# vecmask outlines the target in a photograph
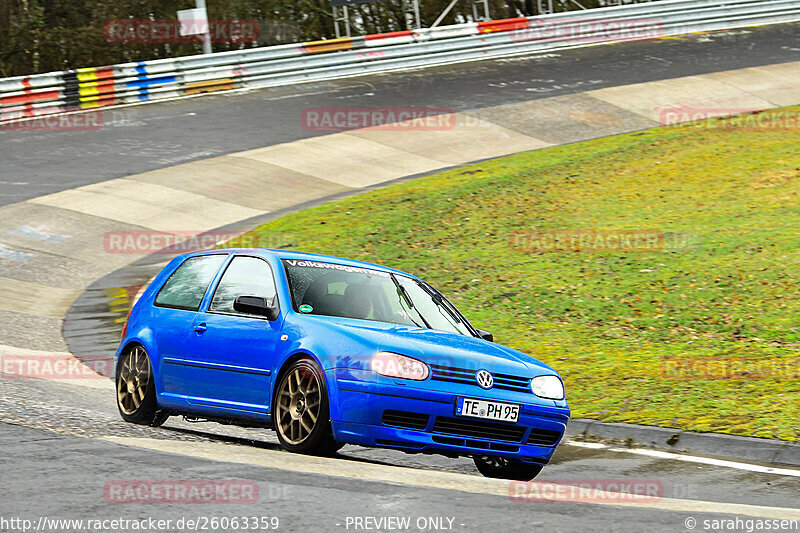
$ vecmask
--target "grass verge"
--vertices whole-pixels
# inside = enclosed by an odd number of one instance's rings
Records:
[[[798,116],[800,107],[761,113],[760,122],[718,120],[655,129],[515,155],[423,178],[299,212],[260,227],[248,236],[290,241],[292,249],[348,257],[397,267],[425,278],[448,296],[476,326],[494,332],[497,342],[515,347],[557,368],[564,378],[574,416],[788,440],[800,441],[800,290],[800,129],[763,126],[774,113]],[[649,236],[648,244],[622,249],[597,247],[599,236],[607,247],[635,233]]]

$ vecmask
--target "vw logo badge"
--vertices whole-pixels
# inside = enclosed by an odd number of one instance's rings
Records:
[[[485,389],[490,389],[493,385],[493,378],[490,372],[483,370],[479,370],[476,375],[476,380],[479,386]]]

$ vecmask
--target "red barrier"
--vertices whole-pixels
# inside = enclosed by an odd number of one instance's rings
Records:
[[[370,41],[382,39],[387,39],[403,37],[409,37],[413,35],[413,31],[409,30],[400,31],[384,33],[368,35],[365,36],[366,40]]]
[[[504,19],[480,22],[478,24],[478,33],[486,33],[501,32],[525,29],[529,27],[528,19],[524,17],[517,17],[519,18]]]
[[[38,101],[58,99],[60,94],[58,90],[36,91],[31,90],[30,78],[26,77],[22,82],[26,94],[3,97],[0,97],[0,105],[29,104]]]

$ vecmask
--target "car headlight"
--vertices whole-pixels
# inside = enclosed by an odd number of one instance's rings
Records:
[[[564,389],[563,384],[557,376],[548,375],[536,377],[531,380],[531,391],[537,396],[545,399],[560,400],[564,399]]]
[[[389,377],[421,381],[427,379],[429,372],[427,365],[421,361],[405,356],[389,352],[380,352],[371,359],[371,369],[381,375]]]

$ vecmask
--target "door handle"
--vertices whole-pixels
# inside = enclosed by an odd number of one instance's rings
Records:
[[[199,334],[206,332],[208,328],[207,327],[206,323],[200,323],[194,327],[194,331]]]

